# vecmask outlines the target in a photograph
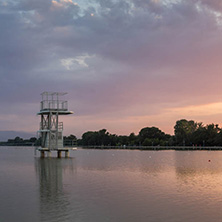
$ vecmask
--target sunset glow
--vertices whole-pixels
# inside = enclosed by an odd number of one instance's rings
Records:
[[[38,118],[34,115],[39,111],[40,93],[44,91],[55,91],[68,92],[69,109],[75,111],[73,117],[64,118],[65,134],[74,134],[81,138],[82,133],[89,130],[95,131],[104,128],[112,133],[121,134],[138,133],[142,127],[155,126],[167,133],[173,134],[175,122],[180,119],[191,119],[206,124],[213,123],[221,125],[222,113],[222,93],[221,89],[222,75],[221,59],[222,55],[222,3],[218,0],[202,0],[198,1],[184,0],[119,0],[115,1],[83,0],[37,0],[31,1],[3,1],[0,5],[0,22],[2,30],[0,37],[1,51],[0,67],[1,83],[0,131],[10,130],[34,132],[38,130]]]

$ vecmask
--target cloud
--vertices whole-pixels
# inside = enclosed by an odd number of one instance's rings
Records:
[[[209,7],[213,9],[213,10],[220,11],[221,11],[222,7],[222,2],[218,0],[202,0],[200,1],[203,5],[204,4]]]
[[[43,91],[68,91],[70,103],[78,116],[98,119],[102,116],[109,115],[118,119],[136,116],[152,115],[150,107],[157,113],[165,112],[167,108],[205,104],[219,102],[221,98],[220,83],[222,79],[220,63],[222,54],[221,21],[221,2],[217,0],[182,1],[178,0],[136,0],[109,0],[78,1],[64,0],[19,0],[4,2],[0,4],[0,26],[2,31],[0,35],[0,75],[1,79],[0,98],[3,107],[0,107],[1,115],[6,115],[8,106],[11,114],[22,116],[22,107],[32,103],[33,108],[27,114],[31,115],[35,108],[39,108],[39,94]],[[8,124],[4,120],[3,127]]]
[[[61,59],[61,62],[64,67],[68,70],[75,69],[74,63],[75,64],[76,64],[82,67],[88,67],[90,66],[86,63],[86,59],[92,58],[94,56],[90,56],[86,54],[86,55],[79,56],[72,58]]]

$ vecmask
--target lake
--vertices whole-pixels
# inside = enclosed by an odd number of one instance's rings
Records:
[[[217,221],[221,221],[222,215],[222,151],[150,151],[128,150],[105,150],[79,149],[70,153],[70,158],[57,159],[56,157],[42,159],[34,155],[34,150],[29,147],[0,147],[0,221],[40,221],[55,222],[59,221],[94,222],[162,222]]]

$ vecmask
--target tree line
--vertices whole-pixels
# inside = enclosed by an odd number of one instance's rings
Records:
[[[88,146],[102,146],[100,145],[109,146],[158,146],[222,146],[222,130],[218,124],[211,124],[205,125],[201,122],[196,122],[193,120],[182,119],[177,121],[174,127],[174,135],[170,135],[165,133],[156,127],[146,127],[141,129],[138,134],[132,133],[128,136],[119,136],[115,134],[111,134],[104,129],[97,131],[88,131],[83,134],[81,139],[77,140],[77,145]]]
[[[1,142],[0,141],[0,146],[30,146],[34,145],[39,144],[40,141],[35,137],[31,137],[30,139],[24,139],[20,137],[16,136],[18,137],[16,137],[13,139],[8,139],[7,141]]]
[[[182,119],[177,121],[174,127],[174,135],[170,135],[165,133],[158,128],[153,126],[151,127],[145,127],[140,130],[138,134],[132,133],[129,135],[118,135],[109,133],[106,129],[102,129],[98,131],[88,131],[82,134],[81,139],[77,139],[77,137],[72,134],[66,137],[67,136],[63,136],[64,146],[72,146],[76,145],[81,146],[222,146],[222,130],[218,124],[211,124],[205,125],[201,122],[196,122],[193,120]],[[27,140],[25,140],[19,137],[14,138],[16,139],[10,139],[6,142],[0,142],[0,145],[23,145],[41,145],[41,138],[39,139],[32,137]]]

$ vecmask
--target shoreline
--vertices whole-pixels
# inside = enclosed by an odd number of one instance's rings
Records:
[[[188,151],[203,150],[201,151],[208,150],[218,150],[218,151],[222,150],[222,146],[186,146],[77,146],[77,148],[88,149],[117,149],[134,150],[156,150],[160,151],[165,150],[174,150],[183,151],[190,150]]]
[[[217,151],[222,151],[222,146],[107,146],[101,145],[103,146],[88,145],[90,146],[73,146],[72,148],[73,148],[80,149],[88,149],[115,150],[137,150],[144,151],[148,150],[159,151],[173,150],[178,151]],[[37,146],[29,144],[17,145],[1,145],[0,143],[0,148],[3,147],[19,147],[36,148]],[[64,147],[65,150],[67,147]],[[70,149],[71,147],[70,146],[69,146]]]

